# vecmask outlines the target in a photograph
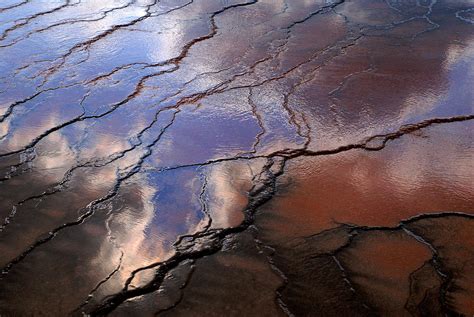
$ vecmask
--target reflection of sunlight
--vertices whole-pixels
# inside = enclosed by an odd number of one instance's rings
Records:
[[[443,63],[443,68],[447,71],[451,70],[454,64],[458,62],[460,58],[464,58],[469,55],[470,57],[474,56],[474,38],[465,40],[464,45],[454,44],[449,44],[445,52],[445,59]],[[471,62],[469,65],[470,67],[468,71],[472,73],[474,71],[474,67]]]
[[[112,26],[128,22],[146,14],[144,6],[131,5],[124,9],[119,9],[111,11],[110,9],[124,7],[129,1],[124,1],[114,0],[112,1],[82,1],[76,5],[66,7],[49,16],[45,16],[38,24],[38,29],[59,23],[79,21],[79,23],[69,24],[63,24],[59,27],[49,29],[46,34],[47,40],[53,43],[60,41],[83,38],[90,38],[108,29]],[[38,6],[46,6],[48,1],[38,2]]]
[[[0,124],[0,140],[6,136],[9,131],[10,125],[10,120],[6,119],[8,120],[6,120]]]
[[[41,152],[45,154],[38,156],[34,163],[37,168],[41,170],[48,170],[48,174],[51,179],[61,177],[64,171],[74,163],[74,154],[70,147],[68,140],[62,133],[57,132],[51,134],[40,143]],[[35,122],[37,126],[32,126],[19,130],[15,130],[7,140],[7,149],[13,150],[17,150],[22,148],[33,140],[39,135],[38,131],[42,131],[47,127],[53,127],[57,125],[61,122],[58,114],[54,114],[54,113],[40,121]]]
[[[110,285],[107,287],[121,287],[124,281],[129,277],[132,270],[143,266],[158,260],[166,256],[166,252],[160,243],[147,236],[146,229],[151,225],[155,215],[155,207],[153,199],[159,189],[147,184],[143,177],[140,181],[132,184],[133,188],[139,194],[134,196],[139,201],[132,203],[137,205],[139,209],[134,209],[133,206],[127,206],[123,209],[110,215],[107,225],[109,232],[109,236],[104,241],[98,253],[97,257],[91,260],[91,266],[101,265],[104,272],[111,272],[117,264],[109,259],[113,258],[112,254],[117,254],[118,250],[124,251],[124,255],[120,272],[120,277],[113,282],[117,285]],[[134,281],[134,286],[144,282],[145,275],[139,275]],[[112,222],[114,226],[114,231],[109,227]],[[116,249],[110,247],[116,245]]]
[[[263,4],[264,2],[265,8],[271,8],[271,13],[274,13],[282,11],[282,10],[285,6],[286,5],[285,0],[269,0],[265,1],[262,1]]]
[[[72,165],[74,161],[74,152],[70,149],[67,138],[60,133],[53,133],[48,137],[46,142],[44,142],[44,147],[46,151],[54,151],[52,155],[39,156],[35,162],[35,166],[40,169],[52,169],[63,168]]]
[[[76,28],[79,32],[83,31],[84,35],[88,35],[89,31],[105,30],[110,27],[121,23],[125,23],[146,14],[145,8],[137,6],[131,6],[126,9],[127,14],[124,16],[123,11],[119,10],[114,11],[108,14],[102,19],[97,21],[81,23],[80,26],[82,27]],[[96,6],[99,4],[103,11],[109,9],[108,7],[104,7],[103,3],[99,1],[92,1]],[[89,7],[83,7],[83,13],[92,12],[97,12],[97,10],[92,9]],[[122,6],[117,4],[110,7]],[[103,15],[97,14],[101,17]],[[76,12],[74,11],[74,17]]]
[[[394,165],[393,163],[387,166],[387,170],[388,178],[394,182],[392,187],[394,192],[398,192],[400,197],[403,197],[412,191],[416,191],[425,182],[428,175],[433,166],[433,157],[426,155],[426,151],[420,151],[418,143],[407,143],[403,145],[403,149],[399,149],[399,154],[404,160],[396,159]]]
[[[436,106],[439,99],[443,92],[442,93],[441,89],[432,90],[428,88],[420,92],[414,92],[408,95],[405,100],[403,107],[401,107],[399,118],[400,118],[402,123],[417,115],[425,114],[433,110]]]
[[[467,45],[463,46],[452,44],[448,46],[445,52],[445,58],[442,64],[442,75],[449,80],[452,78],[456,68],[461,64],[463,68],[463,74],[464,78],[450,81],[448,81],[446,86],[442,87],[444,90],[439,87],[429,87],[423,90],[413,92],[407,96],[400,114],[400,118],[405,121],[417,115],[420,115],[428,113],[440,107],[440,103],[444,105],[444,99],[450,96],[453,90],[457,89],[456,85],[462,85],[467,82],[465,78],[470,78],[474,77],[474,67],[472,63],[466,62],[466,56],[474,56],[474,40],[466,40]]]
[[[1,116],[5,115],[6,111],[7,111],[9,106],[10,106],[10,103],[2,103],[4,104],[0,104],[0,116]]]
[[[178,20],[171,29],[166,31],[161,34],[153,34],[153,36],[147,35],[148,40],[146,46],[148,58],[152,61],[161,61],[179,53],[179,49],[183,44],[183,36],[186,32],[185,26],[183,20]]]
[[[390,179],[394,181],[393,190],[399,193],[401,197],[420,188],[425,184],[433,183],[433,177],[437,178],[438,183],[449,182],[454,187],[469,190],[473,190],[471,181],[474,177],[474,169],[472,169],[472,156],[466,154],[468,151],[462,148],[462,142],[466,141],[462,139],[453,141],[450,137],[441,136],[443,131],[434,133],[430,138],[436,138],[437,142],[429,142],[426,146],[420,147],[420,139],[414,141],[409,143],[408,136],[401,149],[397,151],[397,156],[391,159],[395,162],[388,166],[387,173]],[[422,138],[422,135],[415,138]],[[420,133],[428,133],[423,131]],[[442,147],[442,151],[438,150]]]
[[[168,251],[164,249],[163,243],[155,238],[148,235],[147,230],[152,224],[157,207],[154,198],[159,189],[156,185],[150,183],[143,174],[137,174],[130,183],[122,184],[117,201],[123,204],[123,208],[112,209],[107,225],[109,231],[96,256],[91,262],[93,267],[100,266],[105,273],[113,270],[117,264],[117,249],[113,247],[115,245],[124,252],[122,267],[119,280],[114,282],[116,287],[121,286],[132,270],[167,256]],[[42,182],[46,183],[57,182],[62,179],[66,171],[76,164],[108,157],[115,153],[119,153],[130,147],[129,141],[113,132],[99,128],[95,129],[95,125],[89,126],[83,122],[76,129],[86,131],[82,138],[76,139],[77,135],[71,136],[67,129],[54,132],[49,135],[40,142],[37,147],[37,158],[33,161],[34,167],[44,175]],[[137,164],[143,149],[138,148],[105,167],[75,170],[74,175],[81,177],[80,183],[71,182],[71,189],[81,195],[89,195],[93,190],[93,195],[106,192],[111,189],[117,177],[117,168],[122,168]],[[23,127],[6,140],[12,146],[21,147],[26,141],[36,138],[47,127],[54,127],[65,121],[60,112],[51,111],[48,116],[36,118],[35,127]],[[193,179],[188,179],[182,186],[192,191],[195,184]],[[135,118],[134,126],[144,126],[147,122],[142,118]],[[193,220],[190,215],[182,220],[190,227]],[[134,283],[139,283],[148,275],[140,274]],[[95,200],[101,196],[93,196]],[[3,123],[2,128],[8,126]],[[108,206],[104,205],[107,211]]]
[[[246,163],[232,163],[228,164],[220,164],[212,167],[209,173],[209,191],[212,198],[209,202],[209,212],[213,220],[213,227],[218,228],[223,228],[238,225],[243,215],[242,213],[247,203],[247,193],[250,189],[251,185],[252,175],[249,165]]]
[[[441,184],[449,182],[452,187],[463,188],[467,190],[474,190],[471,181],[474,177],[474,172],[472,160],[472,156],[465,154],[469,151],[462,149],[462,143],[467,140],[459,139],[454,142],[450,137],[443,137],[441,132],[434,130],[434,133],[429,130],[422,130],[411,136],[405,136],[400,140],[401,144],[387,144],[387,148],[377,154],[379,162],[361,160],[355,163],[350,172],[350,182],[358,185],[353,188],[363,194],[370,195],[380,190],[380,184],[373,180],[383,180],[389,183],[387,187],[402,200],[414,195],[413,193],[427,185],[439,182]],[[426,142],[426,137],[437,140],[435,142]],[[378,167],[378,164],[383,162],[383,168]],[[465,135],[457,137],[469,137]]]
[[[143,177],[130,184],[122,184],[122,191],[126,193],[131,192],[134,196],[125,204],[124,209],[114,210],[107,222],[109,232],[95,258],[91,260],[92,267],[101,266],[104,272],[111,272],[117,264],[117,250],[110,246],[115,245],[124,252],[120,277],[114,286],[121,286],[132,270],[150,262],[150,259],[156,260],[167,255],[161,244],[147,236],[146,229],[151,225],[155,215],[155,205],[153,199],[159,189],[147,183],[147,178]],[[36,168],[44,171],[45,183],[60,181],[66,170],[77,164],[78,154],[82,162],[99,158],[104,158],[114,153],[120,152],[129,147],[129,143],[113,134],[103,133],[96,133],[95,137],[81,146],[80,152],[76,153],[69,138],[60,130],[46,137],[40,144],[41,154],[33,162]],[[79,187],[83,195],[92,189],[98,191],[97,189],[109,190],[116,180],[118,167],[125,167],[137,163],[137,154],[135,150],[132,155],[126,155],[108,166],[95,169],[83,179],[81,184],[74,184]],[[37,135],[36,129],[23,129],[20,133],[16,133],[9,141],[16,143],[33,138]],[[54,126],[60,123],[58,116],[50,115],[37,125],[40,127],[47,126]],[[138,283],[147,275],[139,275],[134,283]],[[117,228],[112,232],[109,226],[111,220]],[[75,173],[80,174],[81,168]]]

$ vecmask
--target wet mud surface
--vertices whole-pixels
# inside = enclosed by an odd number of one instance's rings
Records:
[[[474,316],[474,76],[474,6],[470,0],[294,0],[156,0],[64,1],[4,0],[0,4],[0,316],[156,316]]]

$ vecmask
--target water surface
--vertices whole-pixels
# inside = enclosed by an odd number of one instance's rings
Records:
[[[5,0],[0,3],[0,300],[0,316],[44,315],[191,316],[337,316],[342,315],[429,316],[474,315],[474,153],[474,93],[474,9],[470,0],[419,1],[371,0],[138,0],[80,1]]]

